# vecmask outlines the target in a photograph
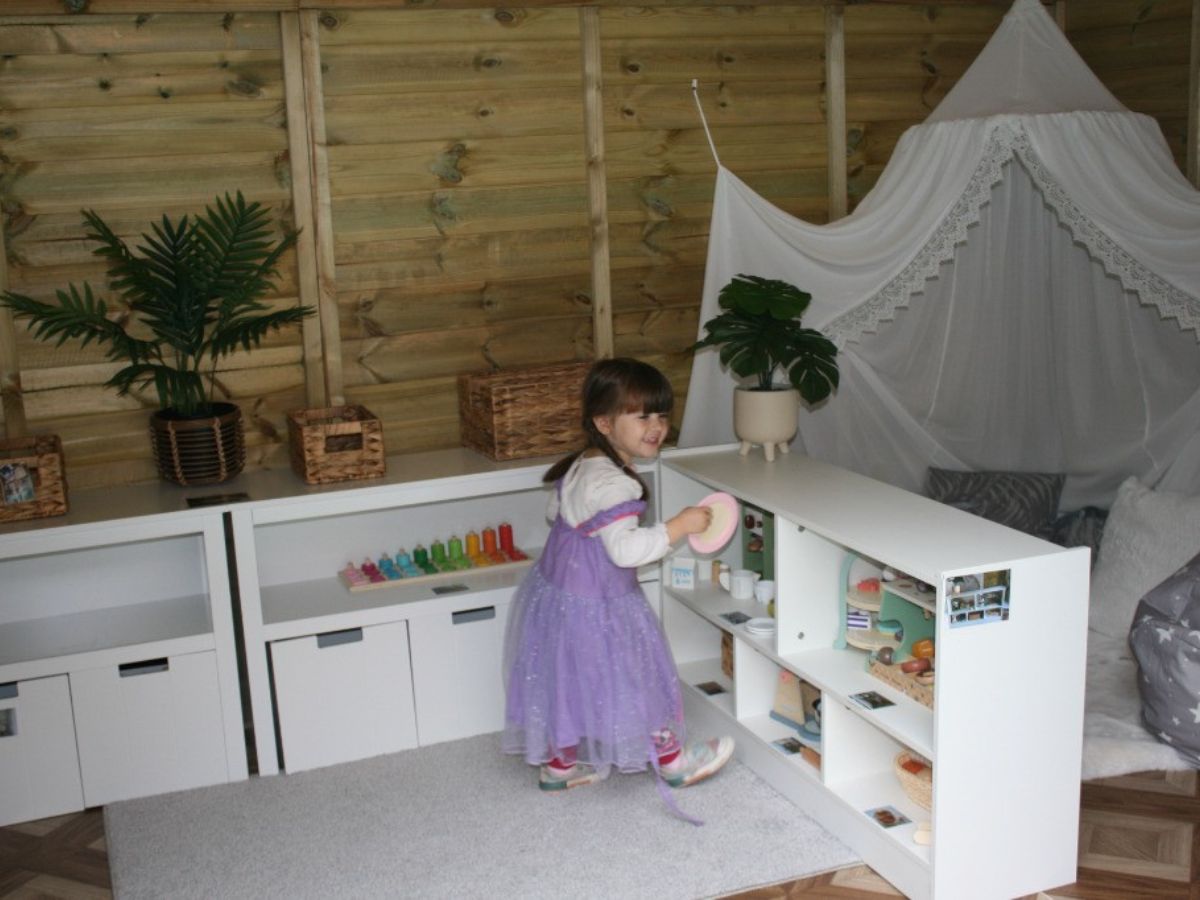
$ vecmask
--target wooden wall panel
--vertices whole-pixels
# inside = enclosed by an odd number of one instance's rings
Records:
[[[850,209],[872,188],[903,131],[921,122],[956,82],[993,33],[1005,10],[997,7],[928,5],[875,7],[852,5],[845,8],[846,64]]]
[[[221,392],[238,400],[248,418],[249,466],[286,466],[284,412],[311,402],[315,386],[367,406],[383,418],[390,453],[458,444],[456,377],[461,371],[594,356],[595,303],[587,154],[581,18],[577,6],[554,0],[503,9],[474,0],[328,0],[92,0],[87,15],[63,15],[61,0],[8,0],[0,14],[0,203],[6,261],[0,283],[42,296],[70,281],[103,280],[80,230],[80,208],[96,207],[121,234],[137,235],[157,216],[193,212],[227,189],[273,205],[284,228],[298,215],[312,246],[304,278],[294,253],[285,261],[275,304],[290,304],[317,280],[327,315],[309,327],[308,358],[299,328],[231,359],[218,379]],[[641,356],[668,372],[684,404],[704,273],[715,164],[691,97],[695,78],[721,161],[754,189],[793,215],[819,224],[829,218],[825,6],[817,0],[703,6],[679,0],[617,1],[598,6],[600,107],[611,324],[615,353]],[[1008,7],[1008,0],[866,0],[845,5],[846,165],[850,209],[874,184],[904,130],[922,121],[968,67]],[[153,398],[119,398],[102,384],[115,368],[94,348],[48,346],[0,319],[0,389],[13,426],[62,434],[74,487],[154,478],[144,429]],[[1182,166],[1184,162],[1193,0],[1066,0],[1068,36],[1122,102],[1158,118]],[[290,78],[284,79],[280,10],[289,22]],[[309,160],[292,160],[291,147],[308,138]],[[293,188],[306,177],[308,197]]]
[[[1193,0],[1089,0],[1085,3],[1071,0],[1067,8],[1067,35],[1082,57],[1120,101],[1135,111],[1145,113],[1157,119],[1180,169],[1185,171]]]
[[[319,26],[344,382],[348,396],[373,399],[370,408],[383,418],[390,452],[456,444],[459,436],[452,378],[461,372],[591,356],[590,261],[578,13],[574,10],[341,10],[320,15]],[[431,391],[450,403],[449,410],[423,401],[390,418],[375,407],[393,409],[399,397],[427,397]]]
[[[213,14],[111,15],[0,23],[0,192],[6,235],[8,284],[12,290],[44,297],[69,282],[87,280],[108,297],[104,274],[83,238],[80,209],[96,209],[118,234],[135,240],[162,216],[200,212],[216,195],[237,191],[275,208],[280,221],[290,223],[290,196],[278,16],[270,13]],[[154,477],[147,438],[147,413],[157,405],[153,395],[119,397],[101,384],[116,369],[97,348],[70,342],[61,347],[33,340],[20,322],[15,327],[23,403],[30,429],[62,433],[73,486]],[[270,336],[259,354],[235,356],[217,377],[217,395],[236,399],[247,412],[251,464],[278,453],[283,409],[304,399],[299,330]],[[295,304],[294,258],[285,259],[276,304]]]
[[[821,94],[824,71],[824,13],[819,7],[734,8],[712,6],[664,9],[604,9],[600,15],[605,103],[615,351],[619,355],[638,355],[660,365],[672,378],[678,397],[676,416],[682,414],[690,371],[690,345],[696,339],[715,166],[693,99],[691,83],[695,78],[720,161],[791,213],[822,222],[827,214],[825,142]]]

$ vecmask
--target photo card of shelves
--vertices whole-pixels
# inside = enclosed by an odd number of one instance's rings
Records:
[[[950,627],[955,628],[993,624],[1008,621],[1010,613],[1009,584],[1012,571],[1005,569],[948,578],[945,587],[945,605]]]
[[[445,544],[439,539],[433,540],[428,549],[419,544],[411,554],[402,548],[393,556],[384,553],[375,562],[368,557],[359,565],[349,563],[337,573],[349,591],[354,593],[425,582],[440,582],[458,577],[467,571],[486,568],[494,570],[523,568],[533,564],[530,556],[514,545],[512,525],[502,522],[498,529],[487,526],[480,532],[468,531],[465,541],[454,535]]]

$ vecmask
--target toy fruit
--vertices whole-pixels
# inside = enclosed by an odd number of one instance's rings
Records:
[[[916,658],[918,659],[907,660],[901,663],[900,667],[903,672],[913,674],[927,671],[932,668],[932,664],[928,658]]]
[[[934,643],[932,639],[926,638],[915,641],[911,648],[911,653],[915,658],[922,659],[931,659],[935,656]]]

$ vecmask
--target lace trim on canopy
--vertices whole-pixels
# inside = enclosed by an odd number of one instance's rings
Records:
[[[940,266],[954,257],[957,247],[966,241],[968,228],[980,221],[982,207],[989,202],[992,189],[1003,177],[1003,166],[1015,155],[1021,160],[1045,199],[1072,235],[1109,274],[1119,279],[1125,289],[1136,293],[1142,302],[1156,307],[1162,316],[1177,319],[1181,328],[1196,330],[1200,342],[1200,302],[1145,267],[1092,222],[1051,175],[1033,149],[1027,134],[1018,125],[998,124],[989,137],[981,159],[963,191],[928,240],[905,267],[870,298],[832,321],[823,331],[839,346],[861,339],[864,333],[877,331],[881,322],[893,319],[897,310],[908,306],[912,295],[923,290],[925,282],[937,276]]]
[[[967,227],[980,221],[980,210],[990,200],[991,188],[1003,178],[1003,165],[1012,159],[1014,134],[1011,129],[999,127],[991,135],[979,163],[963,191],[926,242],[907,265],[872,297],[832,321],[823,331],[839,346],[860,339],[863,333],[877,331],[880,322],[894,318],[897,310],[908,306],[911,295],[923,290],[925,282],[935,277],[941,264],[953,259],[957,246],[967,241]]]
[[[1033,149],[1027,135],[1023,131],[1015,137],[1014,149],[1051,207],[1076,240],[1086,248],[1091,258],[1102,265],[1106,273],[1119,279],[1125,290],[1136,293],[1143,304],[1155,306],[1163,318],[1176,318],[1181,329],[1194,329],[1200,342],[1200,300],[1189,295],[1146,267],[1098,227],[1071,199],[1046,168]]]

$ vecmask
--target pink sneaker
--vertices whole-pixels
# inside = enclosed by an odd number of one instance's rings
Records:
[[[577,763],[566,769],[560,769],[545,763],[540,767],[539,788],[544,791],[558,791],[588,785],[600,780],[600,776],[593,767],[581,763]]]
[[[686,787],[702,781],[718,772],[732,757],[734,750],[734,741],[732,737],[724,736],[700,743],[689,742],[676,759],[669,764],[661,767],[660,771],[666,783],[672,787]]]

